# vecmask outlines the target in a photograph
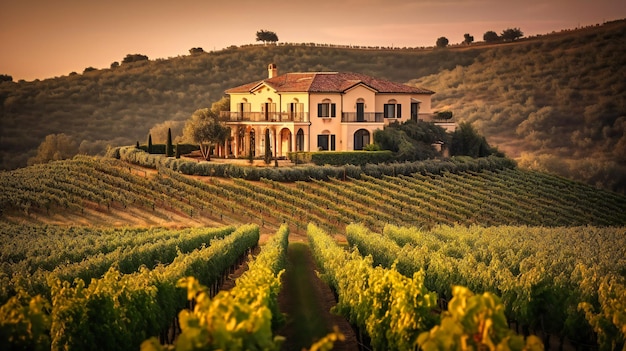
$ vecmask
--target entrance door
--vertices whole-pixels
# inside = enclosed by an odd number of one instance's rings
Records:
[[[356,106],[357,112],[356,111],[357,122],[360,122],[365,121],[364,114],[364,103],[362,102],[357,102]]]
[[[412,102],[411,105],[411,120],[416,121],[418,120],[419,108],[419,104],[415,102]]]
[[[370,132],[364,129],[360,129],[354,133],[354,150],[361,150],[370,143]]]

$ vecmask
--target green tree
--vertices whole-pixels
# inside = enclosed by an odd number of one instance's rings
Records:
[[[178,141],[179,142],[182,140],[179,140],[184,128],[184,121],[167,120],[156,124],[152,127],[149,131],[153,138],[153,142],[158,143],[165,143],[167,139],[168,131],[170,131],[173,136],[173,141]]]
[[[206,108],[197,110],[193,113],[190,119],[186,122],[183,134],[183,138],[199,144],[201,152],[206,161],[210,161],[210,157],[211,151],[215,144],[224,142],[230,136],[230,128],[222,125],[219,120],[219,113],[224,110],[225,106],[230,106],[225,103],[229,99],[222,99],[212,105],[211,109]]]
[[[265,133],[265,149],[264,160],[267,165],[271,162],[272,154],[270,136],[270,130],[266,128]]]
[[[123,59],[122,63],[129,63],[143,61],[147,61],[149,60],[148,56],[140,54],[127,54],[125,58]]]
[[[166,157],[173,157],[174,155],[172,144],[172,142],[171,129],[168,128],[167,136],[166,149]]]
[[[205,52],[202,47],[194,47],[189,50],[190,55],[195,55],[205,53]]]
[[[445,37],[439,37],[436,42],[436,46],[439,48],[444,48],[448,46],[449,42],[449,40]]]
[[[79,148],[79,144],[71,137],[63,133],[59,134],[53,134],[47,135],[37,149],[37,154],[33,157],[28,159],[28,164],[30,165],[42,163],[46,163],[50,161],[68,159],[73,157],[78,154]]]
[[[410,120],[403,123],[391,123],[382,130],[376,130],[374,133],[374,143],[382,150],[389,150],[396,153],[396,159],[400,161],[411,161],[437,157],[437,151],[433,148],[433,144],[438,143],[446,144],[448,139],[447,135],[444,129],[428,122]]]
[[[452,134],[452,138],[450,148],[450,152],[451,156],[458,156],[485,157],[495,153],[495,150],[490,147],[484,137],[480,135],[476,129],[468,122],[462,122]]]
[[[256,41],[261,41],[265,43],[266,44],[269,42],[274,43],[278,41],[278,37],[276,33],[271,31],[265,30],[260,30],[256,32]]]
[[[521,28],[509,28],[505,30],[504,30],[501,35],[502,40],[507,41],[513,41],[523,37],[523,32],[519,29]]]
[[[152,138],[151,134],[148,135],[147,152],[151,154],[152,152],[153,147],[152,146]]]
[[[492,43],[497,42],[501,39],[500,38],[496,32],[492,31],[486,31],[483,36],[483,40],[488,43]]]
[[[463,43],[467,45],[469,45],[474,41],[474,37],[472,36],[468,33],[464,34],[464,39]]]

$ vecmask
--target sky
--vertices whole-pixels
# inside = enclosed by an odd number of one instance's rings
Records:
[[[82,73],[86,67],[109,68],[112,62],[121,62],[127,54],[142,54],[154,59],[188,55],[190,48],[201,47],[206,51],[220,50],[231,45],[255,44],[256,31],[263,29],[273,31],[282,43],[322,43],[348,45],[410,47],[433,46],[439,37],[446,37],[451,44],[460,43],[467,32],[480,42],[486,30],[499,33],[508,28],[519,28],[526,37],[626,18],[626,2],[622,0],[319,0],[168,0],[0,0],[0,74],[12,75],[14,81],[41,79],[67,75],[72,72]]]

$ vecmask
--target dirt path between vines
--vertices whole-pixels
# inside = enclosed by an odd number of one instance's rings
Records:
[[[312,343],[325,336],[333,330],[333,326],[337,326],[346,339],[335,343],[333,350],[358,350],[358,344],[353,330],[345,318],[331,313],[330,309],[336,304],[334,296],[329,286],[320,279],[316,273],[317,267],[310,250],[306,237],[290,234],[287,256],[286,269],[283,275],[283,287],[279,296],[278,301],[281,312],[286,314],[286,324],[276,333],[287,338],[281,350],[299,351],[304,348],[308,349]]]

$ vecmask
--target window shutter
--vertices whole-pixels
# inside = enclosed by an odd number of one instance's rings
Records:
[[[331,117],[336,117],[336,105],[337,104],[333,103],[331,105]]]
[[[396,117],[399,118],[401,118],[401,104],[398,104],[396,105],[397,109],[397,113]]]
[[[322,113],[323,109],[322,109],[323,104],[319,103],[318,106],[318,117],[322,117]]]
[[[335,135],[331,135],[330,144],[331,144],[330,146],[330,150],[335,150]]]

